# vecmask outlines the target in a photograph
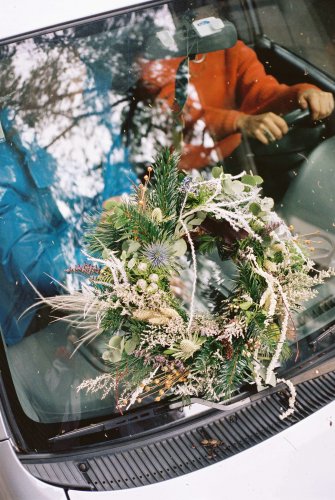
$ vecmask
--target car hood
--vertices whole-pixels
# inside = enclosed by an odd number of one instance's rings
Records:
[[[335,487],[335,478],[333,471],[335,440],[335,402],[332,402],[306,419],[256,446],[225,460],[189,474],[153,485],[113,492],[113,499],[118,500],[170,500],[171,498],[201,500],[229,498],[256,500],[268,499],[279,500],[284,498],[288,500],[301,498],[308,499],[329,500]],[[69,491],[69,499],[75,500],[111,499],[111,492],[99,492],[95,493],[75,491]]]

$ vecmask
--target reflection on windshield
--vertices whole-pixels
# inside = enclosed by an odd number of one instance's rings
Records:
[[[104,363],[96,361],[104,348],[104,339],[81,349],[72,357],[79,334],[63,322],[50,323],[49,310],[33,310],[20,317],[36,300],[35,286],[42,295],[65,293],[58,281],[71,288],[80,286],[65,269],[85,261],[83,251],[83,231],[90,218],[97,217],[105,200],[130,192],[159,148],[165,144],[181,152],[181,168],[205,170],[220,161],[227,172],[238,173],[244,169],[259,173],[265,178],[264,193],[274,197],[280,214],[315,246],[314,257],[319,267],[335,264],[333,160],[335,152],[332,121],[315,124],[309,117],[296,120],[290,130],[282,115],[299,108],[303,101],[321,120],[332,113],[332,99],[328,87],[323,87],[291,62],[292,77],[286,82],[276,58],[269,48],[243,36],[246,20],[238,2],[196,0],[191,2],[178,1],[10,44],[0,49],[0,194],[0,321],[13,378],[21,404],[31,419],[44,422],[66,421],[107,414],[114,406],[114,401],[76,392],[78,382],[104,372]],[[207,308],[214,289],[226,296],[233,287],[235,270],[230,263],[224,263],[214,254],[210,261],[202,259],[198,262],[200,282],[197,306]],[[297,336],[303,338],[321,330],[333,322],[334,281],[330,281],[297,319]],[[180,291],[187,305],[192,271],[185,270]],[[238,40],[230,21],[238,19]],[[280,69],[268,75],[271,67]]]

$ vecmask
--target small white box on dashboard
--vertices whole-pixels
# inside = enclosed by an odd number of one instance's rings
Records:
[[[213,17],[209,17],[197,20],[192,23],[195,30],[199,37],[205,37],[216,33],[222,30],[224,26],[224,22],[219,18]]]

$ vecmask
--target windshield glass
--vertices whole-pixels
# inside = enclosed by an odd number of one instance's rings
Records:
[[[50,296],[78,288],[79,278],[68,272],[71,267],[85,262],[83,234],[90,218],[97,217],[105,201],[130,192],[162,146],[173,148],[181,154],[180,169],[205,171],[219,163],[227,173],[238,174],[244,170],[262,175],[264,195],[273,197],[279,214],[313,247],[313,258],[320,268],[335,265],[334,158],[335,151],[334,126],[330,97],[318,116],[323,121],[292,117],[293,128],[284,131],[278,121],[260,134],[243,118],[271,113],[281,117],[302,107],[300,97],[303,92],[321,91],[329,96],[334,90],[334,37],[335,5],[329,1],[299,0],[300,8],[292,10],[296,2],[255,1],[255,7],[246,8],[246,2],[197,0],[185,2],[178,0],[39,35],[0,46],[0,321],[5,353],[18,400],[27,418],[44,424],[86,421],[117,413],[115,396],[101,399],[100,394],[77,392],[77,387],[84,379],[93,378],[107,370],[101,356],[106,340],[100,338],[74,352],[80,333],[63,320],[55,321],[47,307],[33,308],[38,295]],[[295,319],[296,330],[291,336],[293,354],[285,367],[291,367],[331,344],[332,335],[327,333],[335,318],[334,279],[320,287],[320,292]],[[210,305],[210,291],[219,290],[227,297],[233,286],[234,266],[213,252],[210,258],[198,258],[199,280],[197,307],[205,311]],[[191,292],[192,270],[185,270],[183,292],[186,306]],[[295,23],[306,19],[304,29]]]

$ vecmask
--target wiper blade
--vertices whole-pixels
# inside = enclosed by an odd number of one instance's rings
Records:
[[[314,347],[319,343],[329,336],[335,333],[335,324],[334,324],[318,335],[315,339],[310,342],[310,345]]]
[[[157,415],[157,413],[154,408],[141,408],[141,410],[134,413],[116,416],[111,419],[101,422],[82,427],[78,429],[68,431],[48,439],[48,443],[57,443],[90,435],[101,432],[105,432],[110,431],[119,427],[123,425],[129,425],[129,424],[143,420],[143,417],[147,419],[148,418]]]
[[[183,401],[170,399],[166,401],[164,405],[158,406],[156,402],[153,407],[149,408],[148,407],[139,409],[134,413],[122,415],[109,420],[77,429],[49,438],[49,443],[58,443],[90,435],[97,433],[110,431],[122,425],[127,425],[147,419],[151,417],[157,417],[159,409],[163,408],[167,411],[174,410],[187,406]],[[216,403],[199,398],[190,398],[189,403],[205,405],[211,409],[229,413],[252,402],[261,399],[274,392],[281,391],[285,386],[284,382],[277,385],[278,386],[268,388],[256,393],[256,392],[247,397],[239,396],[241,398],[231,403]],[[335,357],[334,357],[312,367],[288,379],[295,385],[301,384],[303,382],[317,378],[330,372],[335,371]]]
[[[102,422],[66,432],[48,439],[49,443],[58,443],[90,435],[97,433],[110,431],[122,425],[128,425],[136,422],[143,421],[144,416],[146,420],[151,417],[157,417],[157,402],[154,408],[143,408],[139,411],[133,414],[127,414],[110,419]],[[167,411],[179,409],[192,404],[200,404],[209,407],[209,408],[224,411],[232,411],[250,402],[250,397],[248,397],[230,404],[222,404],[213,402],[199,398],[190,398],[189,404],[185,405],[184,401],[178,400],[167,400],[164,406],[165,410]]]

